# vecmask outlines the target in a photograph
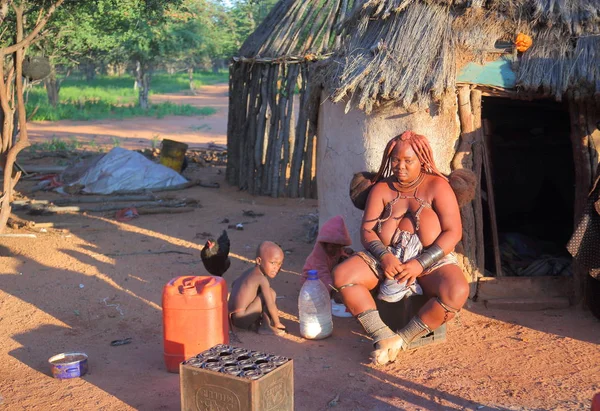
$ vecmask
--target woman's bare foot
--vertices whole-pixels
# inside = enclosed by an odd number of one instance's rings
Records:
[[[376,365],[384,365],[395,360],[397,356],[402,349],[405,344],[403,339],[397,335],[392,337],[382,340],[375,344],[375,349],[370,355],[372,362]]]

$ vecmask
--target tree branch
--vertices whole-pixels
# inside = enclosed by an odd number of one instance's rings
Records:
[[[4,54],[8,54],[13,53],[18,49],[27,47],[32,41],[36,37],[46,24],[51,16],[55,11],[65,0],[57,0],[54,4],[48,8],[46,15],[42,18],[38,20],[37,24],[31,32],[22,40],[8,47],[3,50]]]

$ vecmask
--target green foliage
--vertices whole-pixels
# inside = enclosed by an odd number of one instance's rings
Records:
[[[197,115],[204,116],[214,114],[217,110],[208,106],[199,108],[188,105],[177,105],[169,102],[153,105],[146,111],[136,106],[138,96],[133,87],[134,81],[132,76],[113,77],[105,76],[100,76],[92,81],[86,81],[82,79],[66,78],[63,84],[61,94],[61,101],[55,109],[49,103],[45,92],[42,86],[36,86],[29,93],[27,112],[32,114],[35,107],[39,106],[31,120],[35,121],[79,120],[87,120],[113,118],[120,119],[141,116],[151,116],[161,118],[167,115],[181,115],[188,116]],[[154,93],[175,93],[188,90],[187,74],[170,75],[160,74],[155,76]],[[198,86],[226,82],[228,73],[194,73],[194,83]]]
[[[80,142],[74,137],[72,137],[67,140],[63,140],[54,136],[48,141],[41,143],[35,143],[30,145],[29,150],[32,152],[38,152],[42,151],[47,152],[64,152],[78,150],[81,146]]]
[[[55,108],[48,104],[40,104],[38,109],[30,120],[35,121],[81,120],[117,119],[121,119],[144,116],[162,118],[168,115],[193,116],[206,116],[215,114],[217,110],[212,107],[196,107],[189,105],[178,105],[168,102],[152,105],[147,109],[143,109],[134,104],[126,105],[117,105],[108,103],[101,101],[88,101],[82,104],[76,103],[61,103]]]

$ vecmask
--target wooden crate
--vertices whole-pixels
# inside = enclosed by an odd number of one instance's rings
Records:
[[[181,411],[212,411],[216,410],[239,411],[294,411],[293,361],[290,360],[257,380],[252,380],[192,366],[185,364],[180,364]]]

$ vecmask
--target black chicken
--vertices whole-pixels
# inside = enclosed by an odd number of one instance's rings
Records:
[[[222,276],[228,269],[231,263],[228,256],[230,248],[230,242],[226,230],[223,230],[223,232],[216,241],[212,238],[208,239],[201,251],[201,258],[205,268],[211,275]]]

